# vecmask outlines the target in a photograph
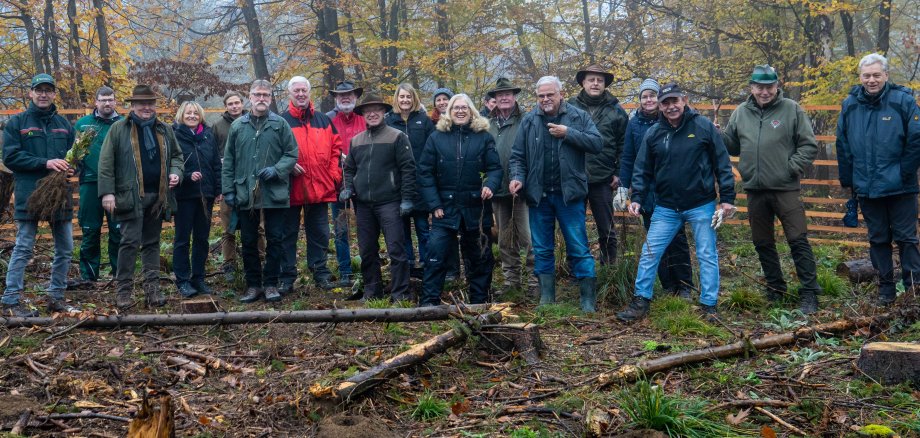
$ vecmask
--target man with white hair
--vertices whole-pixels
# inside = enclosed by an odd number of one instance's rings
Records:
[[[554,250],[555,222],[558,221],[566,244],[567,257],[579,282],[582,311],[594,313],[596,300],[594,260],[588,248],[585,199],[588,194],[586,164],[586,153],[599,153],[603,146],[603,140],[590,114],[566,102],[563,98],[561,81],[553,76],[546,76],[539,79],[536,85],[537,107],[524,116],[516,137],[509,162],[510,177],[509,190],[513,196],[522,194],[529,207],[529,217],[536,272],[540,286],[540,304],[555,303],[555,273]]]
[[[917,171],[920,164],[920,111],[911,89],[889,82],[887,59],[876,53],[863,57],[859,64],[859,77],[861,84],[854,86],[843,102],[836,131],[836,148],[841,186],[851,188],[858,199],[867,225],[872,266],[879,272],[878,305],[884,307],[893,303],[896,297],[892,256],[892,239],[898,246],[905,290],[912,290],[915,284],[915,275],[920,275],[920,253],[918,249],[917,219],[918,213],[918,184]]]
[[[284,295],[292,291],[297,276],[296,249],[302,214],[307,243],[307,262],[316,286],[328,290],[336,287],[330,280],[331,274],[327,266],[327,258],[329,242],[329,227],[328,204],[336,201],[343,176],[339,163],[342,149],[341,139],[329,118],[315,108],[310,96],[311,84],[305,77],[295,76],[288,82],[289,106],[282,116],[290,125],[298,147],[297,161],[292,170],[290,181],[290,206],[285,215],[282,243],[283,253],[279,292]]]

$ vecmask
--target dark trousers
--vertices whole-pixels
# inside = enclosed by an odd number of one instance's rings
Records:
[[[407,258],[411,266],[414,266],[416,261],[414,253],[411,234],[412,228],[412,222],[414,222],[416,236],[418,243],[418,263],[422,265],[427,258],[427,246],[429,238],[430,230],[429,216],[427,212],[415,212],[404,218],[404,238]]]
[[[335,249],[338,267],[339,279],[346,279],[351,277],[352,273],[349,234],[349,217],[351,213],[350,203],[332,202],[331,208],[335,234]]]
[[[471,230],[465,230],[466,225],[461,218],[459,236],[459,245],[461,249],[466,269],[466,278],[469,284],[469,301],[473,304],[480,304],[489,301],[489,293],[495,261],[491,250],[490,235],[481,233],[478,228]],[[451,268],[450,253],[457,250],[458,244],[458,231],[444,227],[434,226],[431,230],[428,248],[429,257],[425,263],[423,286],[423,295],[420,299],[420,305],[441,305],[440,298],[446,275]]]
[[[213,206],[213,198],[192,199],[178,200],[175,218],[175,238],[173,250],[173,268],[178,285],[188,282],[199,283],[204,282],[205,266],[209,251],[209,236],[211,225],[211,217]],[[191,266],[189,262],[190,241],[191,239]]]
[[[285,210],[282,240],[281,244],[283,250],[280,281],[291,284],[297,279],[297,244],[301,221],[301,212],[303,219],[303,228],[305,232],[307,245],[307,260],[309,269],[315,282],[328,281],[331,274],[327,266],[328,248],[330,236],[328,212],[328,203],[318,203],[293,206]]]
[[[282,259],[282,241],[285,212],[287,208],[264,208],[266,209],[236,210],[242,246],[241,250],[247,287],[277,287]],[[259,240],[259,227],[262,220],[264,220],[264,225],[266,246],[264,266],[260,260],[258,244]]]
[[[99,279],[101,260],[101,231],[104,218],[108,224],[108,255],[113,275],[117,269],[117,263],[121,232],[119,225],[114,220],[114,215],[105,211],[101,205],[101,201],[98,195],[98,187],[96,182],[80,184],[79,192],[80,196],[80,207],[78,213],[78,218],[82,233],[79,264],[82,279],[86,280],[95,281]]]
[[[785,293],[787,289],[775,243],[774,232],[774,219],[778,217],[782,225],[786,239],[789,244],[797,275],[801,283],[801,290],[818,292],[820,288],[817,282],[815,258],[807,238],[807,226],[804,207],[799,197],[800,190],[787,191],[757,190],[748,192],[748,219],[751,227],[752,239],[759,258],[767,286],[777,292]]]
[[[867,224],[870,247],[870,258],[873,265],[879,273],[879,293],[893,295],[895,292],[892,240],[898,245],[904,286],[908,288],[915,284],[920,274],[920,251],[918,251],[918,235],[917,231],[918,203],[917,194],[911,193],[878,198],[859,198],[864,220]]]
[[[664,291],[676,292],[682,288],[693,288],[693,277],[689,246],[684,226],[681,226],[663,254],[657,270],[658,277]],[[651,222],[652,213],[642,208],[641,212],[645,229],[648,232]]]
[[[162,216],[160,212],[155,210],[164,207],[156,204],[158,193],[146,193],[142,199],[143,213],[141,217],[120,222],[122,233],[119,249],[117,271],[115,275],[117,292],[128,292],[132,290],[138,252],[140,251],[144,279],[145,283],[158,284],[160,264],[160,237],[162,229]]]
[[[404,222],[399,213],[399,201],[381,204],[368,204],[358,201],[354,201],[356,215],[358,244],[361,261],[361,270],[364,283],[364,299],[383,297],[383,288],[380,264],[379,247],[379,235],[382,230],[390,261],[391,286],[391,293],[393,300],[412,299],[408,292],[409,280],[409,263],[405,249]]]
[[[588,184],[588,191],[587,198],[598,233],[598,239],[601,253],[600,262],[603,265],[614,264],[617,254],[617,237],[613,223],[612,196],[613,190],[608,182]]]

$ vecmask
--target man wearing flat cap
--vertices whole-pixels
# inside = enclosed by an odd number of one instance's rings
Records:
[[[808,315],[818,310],[817,295],[820,289],[816,279],[816,263],[807,235],[807,225],[804,208],[800,196],[800,179],[806,168],[812,164],[817,153],[817,144],[811,122],[801,107],[794,101],[783,96],[775,70],[768,65],[759,65],[754,68],[750,81],[751,95],[732,114],[722,134],[726,148],[731,155],[740,156],[738,164],[744,189],[748,197],[748,216],[753,242],[759,257],[767,286],[767,297],[774,303],[788,292],[774,238],[774,219],[780,218],[800,282],[799,295],[800,309]]]
[[[589,113],[594,121],[603,139],[603,149],[598,153],[586,153],[586,164],[588,179],[588,193],[587,198],[597,230],[601,255],[600,260],[601,265],[609,265],[615,262],[617,254],[617,237],[613,225],[613,211],[612,207],[613,191],[619,184],[617,173],[619,166],[619,159],[623,149],[628,116],[619,103],[618,99],[607,90],[614,78],[613,74],[606,72],[600,65],[592,65],[576,73],[576,81],[582,88],[579,94],[569,99],[570,104]]]
[[[159,120],[156,115],[158,97],[148,85],[137,85],[128,99],[131,111],[128,116],[111,125],[100,152],[98,176],[98,192],[105,210],[115,215],[115,219],[121,226],[122,237],[120,241],[116,274],[116,306],[124,311],[134,305],[133,290],[136,259],[140,249],[144,278],[143,287],[147,305],[153,307],[165,306],[166,299],[159,286],[160,240],[163,220],[170,220],[175,201],[171,189],[177,186],[183,173],[184,158],[171,126]]]

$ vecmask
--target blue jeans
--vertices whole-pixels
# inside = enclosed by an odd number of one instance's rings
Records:
[[[716,246],[716,232],[711,227],[711,220],[716,207],[713,201],[698,207],[683,211],[678,211],[659,206],[655,207],[645,243],[642,250],[635,286],[635,294],[648,299],[652,299],[654,281],[659,263],[666,249],[685,222],[690,224],[696,245],[697,258],[700,265],[700,286],[701,290],[700,303],[711,307],[717,304],[719,289],[719,277],[718,254]]]
[[[24,275],[26,266],[32,257],[38,225],[37,221],[24,221],[17,221],[17,232],[15,244],[9,262],[6,280],[6,288],[0,301],[7,305],[15,305],[19,303],[21,293],[24,287]],[[50,285],[47,290],[48,295],[54,300],[63,300],[73,249],[73,226],[70,220],[56,221],[51,224],[55,248],[55,253],[51,268]]]
[[[332,216],[334,225],[335,239],[334,243],[338,267],[339,279],[351,277],[352,273],[349,239],[349,221],[348,212],[350,211],[346,203],[334,202],[331,205]]]
[[[596,276],[594,259],[589,251],[586,227],[586,206],[583,200],[572,202],[566,205],[561,194],[545,194],[538,206],[529,208],[529,220],[534,258],[534,271],[536,275],[547,274],[554,274],[555,270],[554,252],[555,248],[555,224],[557,219],[565,241],[567,260],[571,261],[575,278],[588,278]]]

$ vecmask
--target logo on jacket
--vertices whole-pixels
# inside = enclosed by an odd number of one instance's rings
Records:
[[[687,138],[695,138],[695,134],[691,134],[693,133],[689,134]]]
[[[771,125],[774,129],[778,128],[781,124],[780,120],[773,120],[771,121]]]
[[[420,125],[423,123],[421,122],[423,121],[420,120],[416,121],[417,126],[418,125]]]
[[[890,116],[885,116],[881,118],[883,119],[881,120],[886,121],[890,121],[892,117]]]

